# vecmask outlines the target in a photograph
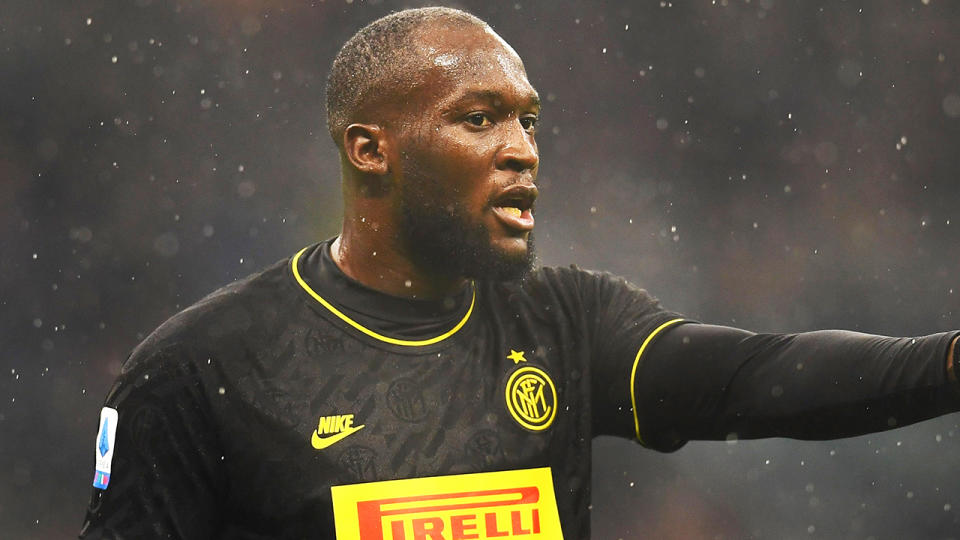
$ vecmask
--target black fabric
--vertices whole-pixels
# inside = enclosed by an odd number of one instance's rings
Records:
[[[105,404],[119,411],[112,476],[107,490],[95,489],[81,538],[334,538],[330,486],[392,479],[550,466],[565,539],[589,538],[591,438],[603,433],[633,437],[629,376],[638,347],[654,328],[678,316],[665,311],[645,292],[616,277],[572,268],[542,268],[522,282],[477,282],[474,310],[459,332],[437,343],[415,347],[386,343],[357,330],[325,308],[296,281],[288,260],[218,291],[164,323],[132,353]],[[464,318],[474,294],[471,286],[445,302],[420,302],[391,297],[352,282],[331,262],[328,241],[306,250],[297,267],[311,289],[347,315],[378,333],[408,340],[427,339],[446,332]],[[505,390],[509,376],[524,366],[536,366],[548,375],[557,389],[556,417],[546,429],[537,431],[522,427],[506,409]],[[351,413],[364,428],[322,451],[310,443],[320,416]],[[523,361],[509,358],[522,351]]]
[[[731,438],[785,437],[816,440],[845,437],[894,428],[960,409],[956,386],[947,380],[946,367],[947,350],[957,331],[916,338],[894,338],[837,330],[790,334],[757,334],[734,328],[706,325],[685,325],[668,330],[652,346],[639,368],[637,391],[643,422],[640,432],[645,441],[660,448],[677,448],[690,439],[720,440]]]
[[[81,538],[194,539],[335,538],[330,486],[393,479],[550,466],[565,539],[589,538],[591,438],[605,434],[633,438],[654,449],[671,452],[689,440],[781,436],[816,439],[851,435],[898,426],[959,408],[954,384],[947,382],[945,359],[953,333],[917,338],[889,338],[837,331],[784,335],[755,334],[738,329],[685,323],[640,289],[615,276],[569,268],[540,268],[523,282],[476,283],[476,301],[466,323],[454,334],[433,344],[412,347],[371,337],[332,313],[296,281],[289,259],[218,291],[167,321],[134,350],[105,403],[119,412],[112,476],[107,490],[94,489]],[[437,303],[400,299],[366,288],[344,276],[329,257],[329,240],[305,250],[297,267],[310,289],[369,330],[401,340],[424,340],[449,332],[471,309],[473,286]],[[537,366],[557,387],[556,416],[545,430],[524,428],[507,410],[504,393],[509,376],[525,366]],[[365,428],[320,451],[310,444],[320,416],[350,414]],[[635,371],[636,417],[630,379]]]
[[[472,287],[466,286],[455,295],[436,301],[411,299],[394,297],[369,288],[347,277],[337,266],[330,254],[329,243],[322,249],[315,249],[306,254],[302,265],[303,271],[301,275],[311,288],[353,319],[370,328],[374,328],[385,335],[413,340],[442,334],[462,319],[468,309],[472,293]],[[318,303],[317,308],[324,309]]]

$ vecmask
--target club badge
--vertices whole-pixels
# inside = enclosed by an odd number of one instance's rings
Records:
[[[556,414],[557,395],[554,384],[546,372],[536,366],[526,365],[513,372],[507,381],[505,395],[507,409],[515,420],[524,428],[535,431],[541,431],[547,429],[552,423]]]

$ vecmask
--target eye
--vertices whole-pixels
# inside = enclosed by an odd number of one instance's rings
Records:
[[[535,115],[527,115],[519,118],[520,123],[524,130],[531,132],[534,132],[539,118]]]
[[[479,112],[469,114],[466,118],[467,122],[475,126],[480,127],[485,127],[491,124],[490,118],[485,113]]]

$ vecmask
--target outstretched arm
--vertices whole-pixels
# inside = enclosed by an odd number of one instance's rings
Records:
[[[789,334],[758,334],[722,326],[683,324],[667,330],[639,357],[634,389],[640,441],[659,449],[674,449],[691,439],[718,440],[729,438],[791,437],[801,439],[827,439],[858,435],[902,426],[960,409],[960,393],[951,363],[958,332],[915,338],[893,338],[836,330]]]

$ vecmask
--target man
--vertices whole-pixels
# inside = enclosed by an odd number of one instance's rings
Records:
[[[534,137],[541,104],[515,51],[483,22],[458,10],[431,8],[396,13],[368,25],[347,42],[332,65],[327,94],[329,132],[340,149],[345,207],[341,234],[209,296],[171,319],[136,348],[107,399],[97,436],[97,474],[82,538],[332,538],[457,539],[506,537],[589,538],[591,438],[603,434],[634,438],[646,447],[672,452],[688,440],[783,436],[816,440],[887,429],[960,409],[952,360],[957,332],[904,340],[836,331],[773,336],[695,323],[664,310],[643,291],[615,277],[571,268],[532,268],[538,154]]]

